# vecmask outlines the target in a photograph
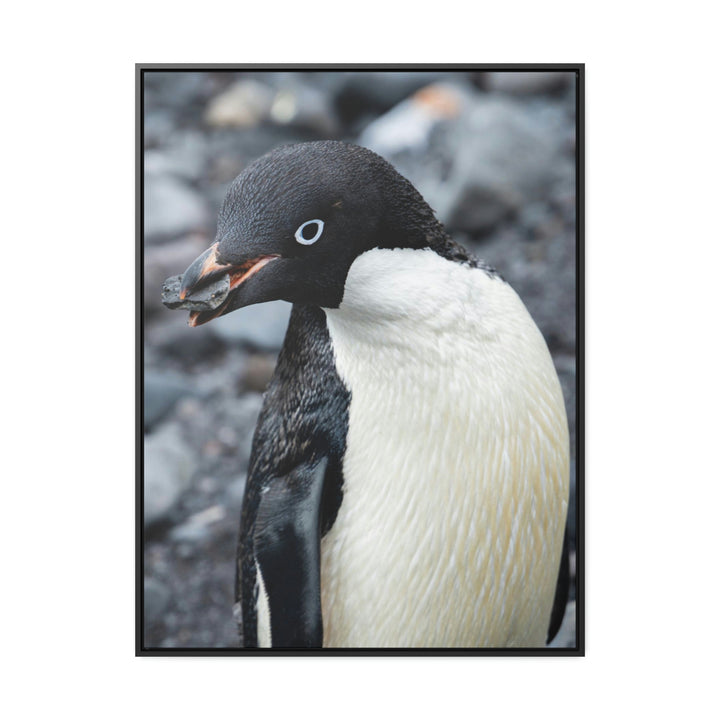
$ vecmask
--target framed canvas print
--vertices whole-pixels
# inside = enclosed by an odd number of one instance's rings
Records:
[[[584,655],[583,560],[583,65],[566,65],[382,66],[206,66],[142,65],[137,67],[138,426],[137,431],[137,655],[415,654]]]

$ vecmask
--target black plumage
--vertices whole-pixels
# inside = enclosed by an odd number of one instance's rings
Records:
[[[283,512],[305,493],[302,480],[292,475],[299,466],[315,469],[325,463],[322,477],[311,477],[310,483],[320,481],[322,485],[321,503],[316,534],[323,535],[331,528],[342,500],[342,460],[345,450],[350,397],[335,370],[324,314],[318,307],[296,305],[293,309],[285,341],[279,356],[275,372],[266,392],[254,437],[242,514],[238,551],[237,599],[242,605],[242,628],[245,647],[257,646],[255,549],[258,514],[264,504],[264,513],[271,508]],[[287,606],[291,606],[300,581],[286,576],[277,591]],[[268,495],[268,488],[285,488],[287,497]],[[308,640],[308,644],[322,645],[321,628],[320,634]],[[283,566],[293,566],[286,557]]]

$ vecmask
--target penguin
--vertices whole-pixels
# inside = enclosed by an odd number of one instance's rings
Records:
[[[366,148],[337,141],[321,141],[279,147],[247,166],[231,185],[219,214],[216,241],[167,289],[166,305],[189,309],[191,327],[252,304],[283,299],[293,305],[285,340],[255,430],[240,523],[236,589],[244,647],[285,648],[542,648],[558,630],[567,597],[567,541],[564,537],[569,489],[569,436],[562,392],[547,345],[519,297],[499,273],[454,242],[415,187],[388,162]]]

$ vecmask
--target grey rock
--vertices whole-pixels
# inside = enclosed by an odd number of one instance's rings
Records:
[[[264,350],[276,350],[281,347],[287,327],[291,310],[291,304],[281,301],[261,304],[245,307],[213,320],[209,325],[213,332],[226,343],[248,346]]]
[[[153,175],[173,175],[191,182],[197,182],[203,180],[207,156],[206,140],[201,133],[189,131],[181,132],[175,129],[166,128],[168,135],[164,140],[163,149],[150,149],[145,152],[144,159],[144,172]],[[162,132],[162,121],[158,120],[153,126],[158,134]],[[148,132],[146,127],[146,144],[148,141]]]
[[[145,326],[147,358],[153,359],[153,365],[166,366],[168,358],[184,367],[193,368],[201,361],[218,356],[225,350],[226,346],[210,329],[211,323],[192,328],[188,326],[188,315],[184,313],[174,313],[164,308],[163,314],[147,321]]]
[[[243,375],[243,384],[246,389],[255,392],[264,392],[274,372],[276,364],[276,357],[272,355],[254,353],[248,356]]]
[[[262,405],[262,394],[249,392],[239,396],[230,394],[227,391],[223,394],[214,398],[212,402],[212,428],[207,438],[222,449],[223,445],[231,458],[232,478],[236,477],[237,472],[246,468],[250,456],[254,431]],[[198,434],[208,430],[204,427],[198,430]],[[202,422],[202,416],[198,419]]]
[[[466,76],[462,73],[451,73],[439,71],[419,72],[397,71],[399,72],[358,72],[336,73],[329,78],[332,84],[330,90],[334,96],[336,106],[344,121],[351,122],[367,114],[375,115],[385,112],[407,98],[421,88],[435,82],[445,82]]]
[[[245,473],[228,484],[226,491],[227,503],[230,508],[234,507],[239,509],[243,501],[247,477]]]
[[[533,114],[517,100],[500,96],[472,93],[467,86],[438,84],[423,89],[368,126],[360,137],[360,142],[390,160],[402,174],[412,181],[451,231],[475,234],[485,234],[526,204],[544,200],[561,179],[565,179],[566,167],[572,168],[572,160],[561,153],[565,145],[562,112]]]
[[[544,335],[552,354],[563,353],[575,354],[575,304],[574,299],[575,279],[574,270],[575,252],[571,237],[563,233],[556,239],[547,241],[545,245],[530,244],[528,252],[537,251],[543,254],[531,261],[519,272],[523,297],[534,304],[535,310],[533,316]]]
[[[162,287],[162,304],[171,309],[182,309],[190,311],[206,311],[215,310],[220,307],[227,297],[230,290],[230,275],[224,275],[215,281],[199,288],[183,300],[180,297],[182,275],[176,275],[165,280]]]
[[[572,648],[576,647],[576,605],[575,601],[568,601],[562,623],[557,635],[549,645],[550,648]]]
[[[467,179],[460,181],[452,189],[448,188],[447,196],[439,206],[442,208],[439,213],[446,218],[445,222],[451,230],[472,233],[484,233],[497,225],[509,215],[519,204],[518,198],[507,188],[495,187],[497,188],[485,187]]]
[[[411,151],[419,156],[427,151],[432,133],[439,124],[456,119],[463,111],[470,99],[468,91],[460,86],[446,83],[438,83],[423,88],[411,97],[405,100],[365,127],[359,138],[359,144],[364,146],[391,160],[401,153]]]
[[[221,419],[224,424],[234,429],[237,434],[235,445],[237,457],[237,467],[244,467],[249,459],[254,431],[261,408],[263,399],[260,393],[247,393],[238,398],[226,397],[221,412]]]
[[[221,505],[214,505],[193,515],[180,525],[173,528],[170,533],[170,537],[173,541],[178,542],[200,543],[209,538],[212,531],[212,525],[221,521],[226,517],[226,509]]]
[[[202,397],[208,399],[215,395],[233,397],[242,390],[240,381],[243,375],[248,354],[242,348],[228,348],[223,344],[224,351],[220,362],[214,362],[194,368],[193,378]]]
[[[155,243],[164,241],[194,232],[209,234],[211,221],[207,206],[202,196],[186,183],[171,175],[146,173],[144,188],[144,238],[146,243]]]
[[[151,577],[144,577],[143,597],[144,605],[144,620],[146,625],[151,625],[162,621],[165,610],[168,608],[171,598],[171,592],[162,582],[155,578]]]
[[[477,100],[469,111],[455,126],[451,135],[452,166],[447,181],[436,188],[434,201],[437,212],[453,230],[477,233],[485,232],[526,203],[542,199],[556,178],[556,161],[559,156],[558,139],[552,132],[544,132],[531,122],[523,108],[511,99],[489,97]]]
[[[176,372],[160,372],[147,369],[144,374],[144,425],[146,430],[153,427],[159,421],[166,416],[180,398],[196,394],[190,378]]]
[[[273,90],[265,84],[252,79],[242,79],[232,85],[220,94],[213,98],[208,105],[204,118],[206,123],[215,127],[253,128],[268,117],[273,103]]]
[[[295,81],[287,84],[277,90],[274,96],[270,110],[270,118],[279,125],[288,126],[310,130],[320,136],[327,138],[337,137],[340,132],[340,125],[328,95],[314,86]]]
[[[183,438],[178,424],[166,424],[153,433],[145,437],[144,450],[144,523],[148,525],[168,517],[182,494],[190,487],[191,475],[193,468],[193,455]]]
[[[483,81],[485,88],[489,90],[511,94],[526,94],[545,93],[569,86],[574,82],[575,77],[574,73],[558,71],[525,71],[520,72],[489,72],[484,74]]]
[[[551,210],[547,204],[542,202],[535,202],[533,203],[525,204],[518,213],[517,221],[531,236],[546,235],[552,235],[553,231],[557,231],[556,223]]]
[[[144,307],[147,314],[154,313],[165,310],[162,304],[162,290],[165,279],[172,275],[183,272],[209,245],[208,237],[202,235],[192,235],[159,245],[146,245],[144,249],[144,270],[143,277]]]
[[[207,73],[195,72],[160,72],[154,71],[144,73],[145,98],[148,108],[161,107],[170,109],[177,113],[187,112],[187,107],[204,101],[214,89],[211,75]]]
[[[144,148],[152,148],[164,144],[171,135],[175,129],[172,113],[164,110],[150,110],[145,113],[143,126],[144,138]],[[148,154],[146,151],[145,160],[147,165]]]

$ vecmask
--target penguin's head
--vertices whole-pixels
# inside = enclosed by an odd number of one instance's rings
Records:
[[[246,168],[230,186],[218,218],[217,236],[214,244],[191,264],[180,280],[179,301],[192,301],[193,295],[212,283],[224,280],[223,298],[213,309],[195,311],[190,314],[190,325],[195,326],[244,306],[276,300],[334,308],[342,302],[345,279],[352,263],[362,253],[373,248],[424,247],[430,243],[432,234],[440,227],[431,210],[414,187],[383,159],[365,148],[335,141],[323,141],[281,147],[261,157]]]

